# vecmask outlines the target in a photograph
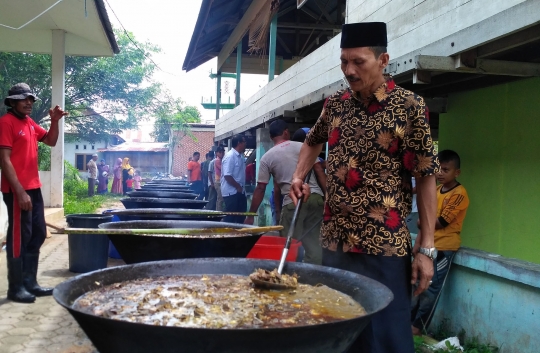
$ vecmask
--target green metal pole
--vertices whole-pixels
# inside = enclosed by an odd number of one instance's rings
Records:
[[[242,48],[242,40],[238,43],[237,49],[237,53],[236,74],[236,97],[235,106],[241,105],[240,104],[240,94],[241,80]]]
[[[269,81],[272,81],[274,79],[276,60],[276,50],[277,30],[277,26],[278,14],[275,14],[272,20],[270,27],[270,34],[269,57],[269,62],[268,71]]]
[[[220,119],[219,118],[219,114],[221,99],[221,72],[218,72],[217,77],[217,89],[216,108],[216,120]]]

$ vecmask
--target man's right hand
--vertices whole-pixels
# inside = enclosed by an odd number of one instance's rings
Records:
[[[244,224],[249,225],[253,225],[254,223],[254,217],[252,216],[247,216],[244,222]]]
[[[32,204],[30,196],[29,196],[24,189],[16,194],[19,206],[21,210],[26,211],[31,211],[32,209]]]
[[[303,194],[303,200],[305,203],[308,199],[310,195],[310,188],[308,184],[304,183],[304,181],[303,180],[298,178],[294,178],[291,183],[291,187],[290,189],[289,196],[292,200],[295,206],[297,203],[298,199],[302,197]]]

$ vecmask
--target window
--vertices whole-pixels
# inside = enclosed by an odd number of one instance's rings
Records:
[[[87,146],[85,145],[83,145],[83,149],[86,150],[87,148]]]
[[[75,149],[79,150],[77,149],[79,149],[79,145],[75,145]]]
[[[87,163],[92,159],[92,155],[90,154],[76,154],[76,159],[75,157],[76,163],[76,168],[80,171],[86,171],[87,169]]]
[[[93,146],[92,144],[92,150],[96,149],[95,148],[94,144]]]

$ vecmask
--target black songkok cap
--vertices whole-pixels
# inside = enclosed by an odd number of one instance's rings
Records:
[[[383,22],[366,22],[364,23],[360,23],[344,24],[342,27],[341,48],[371,47],[387,47],[387,37],[386,24]]]

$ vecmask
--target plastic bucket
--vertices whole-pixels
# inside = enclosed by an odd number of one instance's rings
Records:
[[[109,244],[109,239],[107,235],[85,234],[68,234],[69,256],[69,271],[77,273],[84,273],[102,269],[107,267]],[[97,228],[100,223],[112,222],[113,215],[91,214],[75,214],[66,216],[66,221],[70,228]]]
[[[247,258],[261,259],[276,260],[280,260],[286,242],[286,238],[282,237],[272,236],[267,236],[263,235],[257,242],[249,253]],[[291,243],[289,251],[286,258],[286,261],[293,262],[297,261],[298,252],[300,247],[302,243],[294,239],[293,239]]]

